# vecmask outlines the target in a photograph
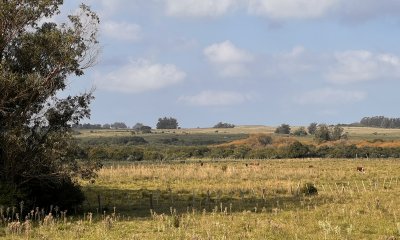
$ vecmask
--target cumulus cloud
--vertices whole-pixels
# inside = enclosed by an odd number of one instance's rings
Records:
[[[228,12],[232,8],[236,5],[237,0],[183,0],[185,1],[179,0],[166,0],[166,14],[170,16],[191,17],[202,17],[219,16],[224,14]]]
[[[335,63],[334,65],[326,76],[328,80],[334,83],[344,84],[374,80],[396,79],[400,79],[400,57],[390,54],[375,54],[366,50],[357,51],[351,50],[335,54]]]
[[[131,93],[135,93],[159,89],[180,83],[185,79],[186,73],[180,70],[174,64],[164,64],[152,63],[146,60],[136,60],[138,61],[133,61],[122,67],[114,71],[109,73],[104,76],[98,75],[95,83],[101,88],[111,91]]]
[[[209,91],[203,91],[196,95],[188,96],[181,96],[178,101],[185,103],[189,105],[200,106],[221,106],[236,105],[248,101],[252,99],[251,95],[248,95],[232,91],[213,91],[207,90]]]
[[[213,44],[205,48],[204,51],[205,56],[213,63],[223,64],[246,62],[253,60],[251,54],[247,53],[247,52],[236,47],[232,42],[228,41],[223,41],[225,42]]]
[[[340,90],[328,88],[319,89],[307,92],[299,96],[295,97],[295,102],[302,105],[337,105],[349,103],[359,102],[365,99],[367,95],[365,92],[360,91]]]
[[[251,62],[253,59],[252,55],[246,51],[238,48],[231,41],[225,41],[221,43],[216,43],[209,46],[204,49],[203,53],[210,62],[216,67],[221,75],[227,77],[237,77],[245,75],[247,71],[245,63]]]
[[[324,15],[336,5],[340,0],[248,0],[249,4],[248,6],[249,12],[254,14],[266,16],[273,19],[282,19],[299,18],[301,19],[316,18],[320,17]]]
[[[115,39],[125,41],[136,41],[140,39],[142,34],[142,31],[140,26],[136,24],[132,23],[120,22],[106,21],[102,26],[102,32],[103,32],[105,36]]]

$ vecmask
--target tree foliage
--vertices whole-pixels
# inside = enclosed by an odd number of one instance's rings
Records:
[[[314,122],[312,124],[311,122],[307,129],[309,134],[313,135],[313,133],[314,135],[317,129],[318,124]]]
[[[217,124],[212,127],[214,128],[233,128],[236,126],[233,124],[220,122],[218,123]]]
[[[0,2],[0,150],[0,189],[9,189],[7,198],[0,198],[0,203],[8,203],[22,199],[27,203],[43,206],[47,204],[57,204],[65,207],[78,203],[83,200],[83,196],[73,180],[77,177],[93,177],[93,170],[99,165],[86,161],[77,161],[78,158],[82,159],[86,156],[76,145],[71,135],[71,127],[82,119],[90,116],[89,104],[93,97],[91,93],[86,93],[76,96],[69,96],[63,99],[58,97],[57,93],[65,89],[68,76],[73,75],[80,76],[84,74],[84,70],[94,63],[97,50],[97,28],[99,20],[96,14],[91,11],[89,7],[82,5],[78,14],[69,16],[69,23],[58,25],[51,22],[40,23],[44,17],[49,18],[58,13],[63,0],[8,0]]]
[[[347,138],[347,134],[343,134],[344,130],[343,128],[338,125],[337,125],[333,127],[329,127],[328,125],[324,124],[319,124],[314,134],[314,140],[315,140],[320,143],[323,142],[330,141],[334,141]]]
[[[115,122],[109,126],[112,128],[115,129],[124,129],[128,128],[126,124],[123,122]]]
[[[165,117],[163,118],[159,118],[156,127],[158,129],[177,129],[178,127],[178,123],[177,119],[170,117]]]
[[[400,128],[400,118],[389,118],[382,116],[375,116],[373,117],[365,117],[361,119],[360,124],[364,126],[372,127],[387,128]]]
[[[276,128],[275,133],[280,134],[290,134],[291,129],[290,126],[291,125],[285,124],[281,124],[280,126]]]
[[[293,135],[298,136],[304,136],[308,135],[306,130],[305,127],[300,127],[294,131],[293,134]]]

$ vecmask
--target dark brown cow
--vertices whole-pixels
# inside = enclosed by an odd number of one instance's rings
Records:
[[[364,167],[360,166],[358,166],[357,169],[358,172],[365,172],[365,171]]]

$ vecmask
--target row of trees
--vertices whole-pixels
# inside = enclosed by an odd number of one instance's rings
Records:
[[[114,122],[116,123],[108,124],[89,124],[91,123],[75,124],[72,128],[79,129],[128,129],[129,127],[123,122]],[[162,117],[164,118],[159,118],[157,123],[156,126],[157,129],[178,129],[179,125],[177,119],[172,117]],[[137,123],[131,128],[137,131],[144,131],[148,132],[150,130],[151,132],[151,127],[145,125],[141,123]],[[213,128],[233,128],[236,126],[233,124],[220,122],[213,126]]]
[[[382,116],[375,116],[373,117],[365,117],[360,120],[360,124],[363,126],[373,127],[386,128],[400,128],[400,118],[389,118]]]
[[[278,127],[276,128],[275,133],[278,134],[294,134],[292,135],[299,136],[314,135],[314,139],[318,142],[330,141],[334,141],[347,138],[347,134],[344,134],[344,130],[340,125],[330,126],[326,125],[328,124],[322,124],[312,123],[307,127],[307,131],[305,127],[300,127],[297,129],[292,133],[290,125],[286,124],[282,124]]]
[[[233,128],[236,126],[233,124],[220,122],[218,123],[217,124],[212,127],[214,128]]]
[[[88,123],[78,124],[74,125],[73,128],[78,129],[126,129],[129,127],[123,122],[114,122],[116,123],[109,124],[107,123],[102,125],[100,124],[92,124]]]

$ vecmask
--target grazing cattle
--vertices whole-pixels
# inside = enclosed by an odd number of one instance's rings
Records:
[[[309,165],[309,168],[313,168],[314,166],[313,165]]]
[[[200,162],[200,166],[203,166],[204,165],[202,161],[198,161]]]
[[[360,166],[358,166],[357,169],[358,172],[363,172],[364,174],[365,170],[364,167]]]

